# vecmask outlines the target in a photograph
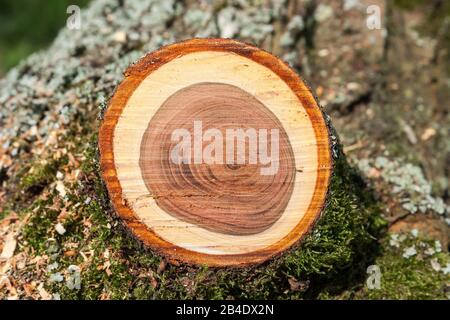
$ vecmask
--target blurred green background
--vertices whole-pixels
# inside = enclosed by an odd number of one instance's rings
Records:
[[[57,34],[60,28],[64,26],[69,15],[65,12],[69,5],[77,5],[83,8],[90,0],[52,0],[48,1],[38,0],[0,0],[0,76],[4,75],[7,70],[14,66],[21,60],[33,52],[49,45]]]

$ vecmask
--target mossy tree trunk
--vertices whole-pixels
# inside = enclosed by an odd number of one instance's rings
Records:
[[[12,147],[2,156],[0,176],[4,201],[1,205],[2,216],[16,212],[24,219],[17,234],[24,259],[46,256],[41,265],[67,270],[61,276],[70,284],[65,286],[56,273],[33,274],[45,287],[30,289],[33,294],[44,296],[44,292],[57,292],[66,298],[289,298],[314,297],[320,292],[345,288],[361,281],[367,267],[377,254],[378,238],[383,226],[378,205],[358,174],[347,162],[335,132],[331,132],[331,154],[334,164],[326,205],[315,227],[290,249],[258,266],[237,270],[167,263],[162,256],[144,247],[122,228],[124,220],[116,216],[100,176],[97,142],[100,123],[96,120],[99,112],[102,119],[106,103],[123,77],[124,69],[142,55],[162,45],[193,36],[215,36],[232,37],[252,42],[281,56],[294,66],[299,66],[298,45],[305,37],[302,19],[310,27],[312,17],[292,0],[285,6],[262,4],[240,8],[230,2],[218,7],[199,8],[195,3],[185,6],[182,2],[149,0],[131,3],[111,0],[95,2],[82,14],[82,30],[63,30],[50,48],[27,59],[4,79],[0,91],[2,133],[0,141]],[[14,270],[17,279],[26,271]],[[327,125],[331,128],[330,119],[326,117]]]

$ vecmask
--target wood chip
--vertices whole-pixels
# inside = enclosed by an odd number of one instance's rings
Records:
[[[66,195],[67,194],[66,191],[65,187],[62,181],[57,181],[56,185],[56,189],[60,195],[60,196],[64,198]]]
[[[435,129],[430,127],[425,130],[421,136],[421,140],[423,141],[427,141],[428,140],[435,135],[436,135],[436,131]]]
[[[163,259],[160,263],[157,269],[157,273],[160,274],[166,269],[167,264],[166,260]]]
[[[12,257],[16,248],[17,242],[15,238],[15,234],[14,233],[10,233],[6,236],[5,241],[3,247],[2,253],[0,256],[0,260],[6,260]]]

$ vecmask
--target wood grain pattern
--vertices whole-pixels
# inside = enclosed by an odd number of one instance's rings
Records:
[[[110,102],[99,135],[102,173],[115,210],[135,235],[154,250],[173,260],[215,266],[238,266],[260,263],[284,251],[299,241],[319,217],[325,202],[332,168],[328,130],[320,110],[310,91],[300,78],[285,64],[275,57],[255,47],[237,41],[224,39],[195,39],[167,46],[147,55],[125,72],[125,77]],[[175,145],[170,133],[181,127],[192,133],[194,121],[201,121],[203,130],[217,129],[226,137],[226,129],[279,129],[279,159],[276,175],[261,175],[262,163],[250,163],[250,137],[245,142],[245,161],[241,163],[172,163],[169,159]],[[206,147],[211,141],[202,141],[202,148]]]
[[[199,225],[211,231],[240,235],[261,233],[275,223],[284,211],[291,196],[295,175],[295,168],[293,152],[286,134],[277,118],[254,97],[240,89],[226,84],[210,83],[199,83],[179,91],[166,100],[151,120],[142,140],[140,160],[141,171],[149,193],[153,195],[158,206],[168,213],[187,222]],[[255,136],[259,129],[276,128],[281,130],[279,151],[280,161],[278,172],[273,175],[261,175],[261,163],[249,163],[250,138],[245,140],[245,163],[226,163],[226,143],[220,143],[221,155],[217,163],[185,164],[174,164],[170,159],[170,152],[177,143],[171,140],[171,133],[178,128],[184,128],[194,133],[194,121],[202,121],[202,131],[213,129],[220,130],[222,142],[225,138],[227,129],[232,130],[237,127],[246,132],[251,129]],[[210,144],[209,140],[202,143],[202,150]],[[237,148],[235,148],[234,160],[237,160]]]

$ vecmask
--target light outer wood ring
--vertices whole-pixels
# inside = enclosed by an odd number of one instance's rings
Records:
[[[194,39],[164,47],[147,55],[128,69],[125,73],[126,77],[117,89],[104,116],[104,121],[100,129],[99,138],[102,175],[107,187],[112,202],[117,213],[123,220],[128,227],[143,243],[159,253],[164,255],[170,259],[189,263],[204,264],[211,266],[241,266],[260,263],[288,249],[302,238],[312,227],[318,218],[325,204],[332,167],[328,129],[321,111],[309,89],[295,72],[290,69],[286,64],[268,53],[250,45],[233,40],[223,39]],[[193,251],[173,244],[165,240],[150,229],[136,214],[123,196],[122,188],[117,175],[114,153],[114,132],[119,119],[131,96],[145,78],[163,65],[173,60],[189,54],[208,51],[232,53],[249,59],[269,69],[285,82],[296,96],[306,112],[312,124],[317,144],[317,158],[318,164],[317,177],[312,199],[304,216],[291,232],[275,243],[258,250],[241,254],[212,254]]]

